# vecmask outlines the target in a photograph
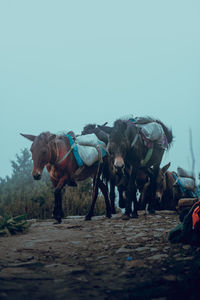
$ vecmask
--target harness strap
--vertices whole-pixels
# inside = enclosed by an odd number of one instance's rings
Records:
[[[142,159],[140,163],[142,167],[146,166],[151,157],[153,152],[153,148],[151,148],[153,147],[149,148],[144,159]],[[133,140],[131,144],[131,147],[132,149],[135,145],[140,135],[142,135],[143,140],[144,139],[144,135],[143,137],[141,129],[139,129]],[[135,124],[134,125],[138,128]]]
[[[146,155],[144,159],[140,160],[142,161],[140,162],[142,167],[146,166],[146,165],[150,159],[152,155],[153,151],[153,148],[149,148]]]
[[[135,136],[131,144],[131,148],[133,148],[137,141],[139,136],[139,131]]]

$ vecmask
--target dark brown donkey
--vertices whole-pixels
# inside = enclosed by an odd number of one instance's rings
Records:
[[[98,195],[98,188],[100,188],[105,199],[106,207],[106,216],[111,218],[111,210],[108,195],[108,188],[101,178],[100,180],[100,174],[104,178],[106,177],[107,167],[107,156],[98,162],[89,167],[85,165],[79,167],[73,151],[76,145],[71,135],[56,135],[49,132],[44,132],[37,136],[26,134],[20,134],[33,142],[31,146],[30,151],[32,152],[33,168],[32,174],[35,180],[40,180],[45,165],[50,176],[50,179],[54,187],[55,204],[53,214],[58,223],[61,223],[64,215],[62,208],[62,190],[65,185],[76,186],[76,181],[81,181],[91,177],[93,178],[93,183],[92,202],[91,207],[85,219],[90,220],[93,215],[95,203]]]
[[[123,173],[125,168],[129,168],[130,172],[129,179],[126,189],[126,203],[125,214],[124,219],[129,219],[131,216],[136,217],[138,216],[137,211],[137,203],[136,192],[137,188],[136,183],[136,178],[138,170],[144,165],[144,161],[146,161],[145,164],[146,169],[152,167],[152,173],[148,176],[150,176],[150,190],[149,197],[148,201],[149,205],[148,211],[153,213],[155,210],[155,203],[156,181],[158,174],[160,165],[165,149],[160,142],[152,142],[152,153],[146,162],[149,151],[142,134],[141,133],[141,128],[138,124],[131,120],[126,121],[120,120],[116,120],[112,131],[110,135],[109,134],[108,150],[113,162],[113,166],[116,173]],[[173,139],[172,132],[160,121],[151,119],[150,122],[156,122],[161,126],[164,133],[163,138],[165,138],[166,144],[166,148],[170,145]],[[132,213],[132,201],[134,204],[134,208]]]
[[[115,204],[115,187],[117,187],[119,196],[119,207],[121,208],[125,208],[125,200],[123,194],[124,190],[125,192],[126,186],[127,177],[125,173],[125,171],[122,177],[117,174],[116,175],[113,171],[112,164],[110,159],[108,156],[109,170],[109,188],[110,186],[109,192],[109,196],[111,203],[111,213],[114,214],[116,213]],[[109,139],[109,135],[111,132],[113,128],[105,125],[107,124],[106,122],[104,125],[88,124],[84,127],[80,135],[84,135],[94,133],[97,137],[98,139],[102,141],[107,145]]]

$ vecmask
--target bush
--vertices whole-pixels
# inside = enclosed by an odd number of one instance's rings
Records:
[[[21,151],[20,155],[16,155],[16,161],[11,161],[13,171],[11,177],[0,178],[0,215],[7,214],[9,217],[14,216],[22,215],[26,214],[29,219],[34,218],[44,219],[52,217],[54,202],[53,188],[48,175],[47,171],[44,171],[43,178],[39,181],[34,181],[31,174],[32,170],[32,162],[30,153],[26,148]],[[67,186],[63,191],[63,208],[65,215],[86,215],[91,205],[92,189],[92,179],[87,179],[86,181],[80,182],[76,188],[69,187]],[[97,200],[95,208],[95,215],[101,215],[105,213],[105,207],[104,198],[100,195]]]

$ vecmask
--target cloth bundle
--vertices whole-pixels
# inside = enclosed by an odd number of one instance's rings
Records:
[[[178,178],[180,182],[185,189],[194,191],[195,189],[195,178],[193,173],[189,171],[186,171],[185,169],[178,167],[177,170]]]
[[[91,166],[92,165],[106,155],[106,149],[105,151],[106,145],[102,141],[98,140],[98,139],[95,134],[86,134],[88,135],[78,136],[76,139],[77,146],[79,155],[83,161],[87,166]]]

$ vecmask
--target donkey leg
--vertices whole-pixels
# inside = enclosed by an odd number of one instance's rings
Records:
[[[92,199],[92,203],[89,211],[85,218],[85,220],[91,220],[91,218],[94,214],[94,209],[96,201],[98,194],[98,185],[97,181],[95,185],[96,178],[96,176],[93,180],[93,186]]]
[[[105,200],[106,208],[106,217],[111,218],[112,214],[111,216],[111,208],[108,195],[108,186],[105,184],[100,180],[99,181],[99,186],[101,190]]]
[[[138,204],[136,194],[137,191],[136,186],[137,185],[133,184],[132,189],[132,194],[133,204],[134,206],[132,214],[132,218],[138,218]]]
[[[129,182],[128,184],[125,192],[126,196],[125,209],[125,213],[123,217],[122,216],[123,220],[127,220],[131,218],[132,208],[132,193],[131,182],[129,178]]]
[[[154,214],[155,213],[156,205],[156,194],[157,182],[157,178],[159,170],[159,168],[155,167],[157,168],[154,168],[153,176],[150,177],[150,193],[149,204],[148,211],[150,214]]]
[[[53,215],[56,221],[60,224],[62,222],[62,218],[64,215],[62,208],[62,194],[61,190],[55,190],[54,195],[55,202],[54,206]]]
[[[122,209],[126,207],[126,200],[125,200],[123,195],[124,189],[125,188],[121,185],[118,186],[119,200],[119,207]]]
[[[112,214],[116,214],[115,205],[115,186],[114,182],[111,181],[110,184],[110,194],[111,208],[111,212]]]
[[[133,174],[132,176],[130,176],[129,182],[126,191],[126,197],[125,216],[122,218],[125,219],[125,220],[131,218],[131,217],[136,218],[138,217],[138,212],[137,214],[138,209],[137,204],[136,191],[136,187],[134,178],[135,178]],[[132,201],[134,205],[133,212],[132,210]]]

